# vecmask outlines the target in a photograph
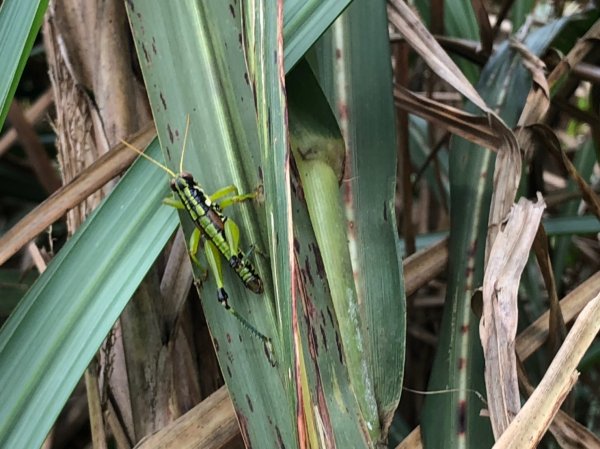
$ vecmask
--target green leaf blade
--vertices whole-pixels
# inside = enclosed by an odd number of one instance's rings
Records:
[[[0,56],[2,63],[0,70],[0,129],[4,123],[20,78],[38,32],[42,23],[44,14],[48,4],[48,0],[5,0],[0,6]]]

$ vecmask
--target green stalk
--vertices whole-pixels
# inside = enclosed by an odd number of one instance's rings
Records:
[[[309,213],[321,255],[341,336],[342,349],[351,384],[372,441],[377,441],[380,433],[380,426],[371,373],[365,352],[365,341],[363,335],[346,230],[346,219],[340,199],[339,185],[345,153],[345,146],[337,123],[308,65],[302,62],[287,78],[289,123],[291,148],[301,181]]]

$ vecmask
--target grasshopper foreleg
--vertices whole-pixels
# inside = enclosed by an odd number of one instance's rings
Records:
[[[246,201],[251,200],[256,198],[257,194],[256,192],[245,194],[239,194],[237,187],[235,185],[231,185],[218,190],[210,196],[211,201],[218,202],[221,209],[225,209],[226,207]],[[221,201],[218,200],[222,198],[226,198]]]
[[[183,203],[179,200],[172,197],[167,197],[162,200],[162,204],[172,207],[176,209],[181,210],[185,209]]]

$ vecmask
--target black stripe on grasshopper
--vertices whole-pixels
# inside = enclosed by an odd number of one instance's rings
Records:
[[[225,224],[229,218],[222,213],[218,204],[212,202],[190,173],[182,172],[171,180],[170,186],[181,202],[196,226],[204,232],[207,237],[212,241],[248,289],[257,294],[262,294],[264,291],[263,284],[253,265],[243,252],[238,250],[237,254],[233,253],[225,234]]]

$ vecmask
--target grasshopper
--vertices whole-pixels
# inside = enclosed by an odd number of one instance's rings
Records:
[[[189,251],[191,259],[200,267],[197,254],[201,242],[204,241],[204,248],[209,267],[215,278],[217,285],[217,299],[249,332],[263,342],[271,364],[274,364],[272,343],[270,339],[262,333],[232,307],[228,300],[228,295],[224,287],[221,258],[224,257],[246,287],[256,294],[262,294],[264,290],[263,283],[247,254],[239,250],[240,234],[238,226],[232,219],[223,214],[222,210],[231,205],[256,198],[254,193],[240,195],[236,186],[231,185],[221,189],[209,197],[190,173],[183,171],[183,161],[189,125],[189,115],[186,124],[179,173],[175,172],[125,141],[120,141],[126,146],[159,167],[171,177],[170,184],[173,196],[163,200],[164,204],[186,211],[195,226],[189,241]]]

